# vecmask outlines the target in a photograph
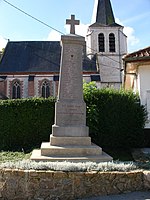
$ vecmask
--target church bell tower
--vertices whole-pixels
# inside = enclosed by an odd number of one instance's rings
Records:
[[[119,89],[122,83],[122,71],[123,67],[122,58],[127,52],[127,38],[125,34],[123,32],[123,26],[120,25],[115,22],[115,19],[110,0],[95,0],[96,6],[96,13],[95,23],[91,24],[89,27],[87,37],[87,52],[89,59],[96,55],[97,63],[97,70],[99,71],[101,79],[101,87],[113,87],[117,89]]]

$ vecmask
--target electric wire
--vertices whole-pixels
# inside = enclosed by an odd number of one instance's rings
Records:
[[[21,12],[35,20],[44,25],[54,30],[59,33],[64,35],[64,33],[49,25],[35,17],[31,15],[19,8],[12,4],[6,0],[3,0],[3,1],[11,6]],[[122,63],[118,61],[117,61],[112,58],[108,57],[110,56],[104,55],[102,55],[118,63]],[[86,44],[85,46],[90,49],[96,53],[98,53],[98,52],[90,47],[89,48]]]
[[[31,18],[44,25],[51,29],[52,29],[59,33],[64,35],[64,33],[51,26],[35,17],[29,14],[23,10],[17,7],[6,0],[3,0],[3,1],[12,7],[26,15]],[[105,64],[101,63],[100,64],[100,65],[105,66],[111,68],[115,68],[119,70],[121,69],[117,67],[112,67],[111,65],[111,67]],[[104,56],[111,60],[115,61],[113,62],[122,63],[115,60],[114,59],[109,57],[110,56],[104,55],[102,56]],[[89,48],[86,44],[85,47],[90,49],[96,53],[94,54],[98,54],[98,52],[90,47]],[[95,62],[91,60],[89,60],[92,62]],[[41,55],[40,57],[42,58]],[[5,37],[4,39],[6,39]],[[58,64],[57,65],[58,67]]]
[[[37,57],[39,57],[39,58],[44,60],[47,61],[47,62],[52,64],[58,67],[61,65],[57,63],[52,61],[52,60],[49,59],[36,53],[35,54],[36,50],[40,51],[39,50],[46,52],[48,52],[47,50],[48,49],[44,49],[33,45],[30,45],[28,42],[27,47],[32,49],[33,50],[32,53],[34,55]],[[91,59],[88,58],[84,55],[83,59],[85,63],[88,62],[86,63],[90,62],[91,64],[95,64],[95,61]],[[112,68],[120,70],[119,68],[111,66],[111,67],[105,64],[102,63],[99,65],[104,66],[110,68]],[[56,52],[51,49],[51,52],[50,50],[49,53],[54,53]],[[17,43],[16,44],[17,46]]]
[[[111,58],[108,56],[103,54],[103,56],[109,58],[111,60],[116,62],[117,63],[121,64],[121,62],[117,61],[112,58]],[[90,47],[86,45],[85,46],[85,47],[95,52],[96,54],[98,53],[100,53]]]
[[[32,51],[33,54],[39,58],[44,60],[58,67],[61,66],[59,64],[54,62],[50,60],[45,57],[38,55],[40,54],[35,53]],[[34,46],[28,44],[27,46],[30,48],[34,48],[32,47]],[[47,52],[47,50],[43,50],[42,48],[35,48],[33,49],[39,49]],[[52,52],[52,51],[51,50],[51,52]]]
[[[23,10],[17,7],[6,0],[3,0],[3,1],[12,7],[26,15],[31,18],[44,25],[51,29],[52,29],[60,33],[60,34],[64,34],[64,33],[60,31],[55,28],[54,28],[46,23],[33,16],[29,14]]]
[[[4,38],[1,34],[0,37],[7,41],[9,41],[9,39],[5,37]]]

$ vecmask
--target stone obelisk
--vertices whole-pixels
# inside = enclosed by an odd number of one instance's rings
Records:
[[[52,161],[62,161],[66,160],[71,161],[97,161],[95,162],[104,161],[109,161],[113,159],[110,156],[103,152],[101,148],[96,145],[91,143],[91,139],[89,136],[89,129],[86,125],[86,105],[83,98],[83,89],[82,66],[82,61],[83,47],[85,44],[85,38],[81,36],[75,35],[75,25],[79,25],[79,20],[75,20],[75,16],[71,14],[71,20],[66,20],[66,23],[71,25],[70,31],[70,35],[62,35],[61,39],[62,49],[61,56],[59,89],[58,90],[58,99],[55,105],[55,123],[52,127],[52,133],[50,136],[50,142],[42,143],[40,150],[34,150],[31,157],[32,160],[41,161],[39,160]]]

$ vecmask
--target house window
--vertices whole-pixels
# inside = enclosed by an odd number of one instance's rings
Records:
[[[20,85],[19,81],[15,81],[13,84],[12,89],[12,98],[15,99],[21,98],[21,92]]]
[[[115,35],[112,33],[110,33],[109,36],[109,51],[111,52],[115,52],[116,51],[115,46]]]
[[[104,52],[105,51],[105,47],[104,34],[102,33],[101,32],[98,36],[99,52]]]
[[[50,95],[50,86],[48,81],[44,81],[42,84],[42,97],[44,98],[48,98]]]

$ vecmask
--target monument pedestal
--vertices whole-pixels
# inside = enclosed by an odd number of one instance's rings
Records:
[[[101,162],[110,161],[113,159],[109,155],[102,151],[102,148],[92,143],[91,142],[91,138],[89,137],[56,137],[51,135],[50,138],[50,142],[44,143],[42,143],[41,148],[40,150],[34,150],[31,157],[31,160],[38,161],[62,161],[81,162],[85,162],[89,161],[96,162]]]
[[[42,143],[41,148],[40,150],[34,150],[30,159],[36,161],[61,161],[80,162],[90,162],[88,161],[95,162],[105,162],[112,161],[112,157],[107,154],[104,152],[102,152],[102,149],[96,145],[95,144],[87,145],[74,145],[68,146],[70,145],[53,146],[49,143]]]
[[[103,152],[101,148],[96,145],[91,143],[91,139],[89,136],[89,129],[86,125],[86,105],[83,98],[83,89],[82,66],[82,59],[83,47],[85,44],[85,38],[77,35],[75,35],[74,27],[71,27],[71,35],[64,35],[61,37],[62,45],[61,62],[60,77],[58,93],[58,99],[55,105],[55,123],[52,127],[52,134],[50,137],[50,142],[42,143],[40,150],[34,150],[31,157],[31,160],[40,161],[73,161],[77,162],[86,161],[93,161],[98,162],[107,161],[111,161],[112,157]],[[74,22],[74,16],[70,17],[73,21],[69,22],[70,24]]]

